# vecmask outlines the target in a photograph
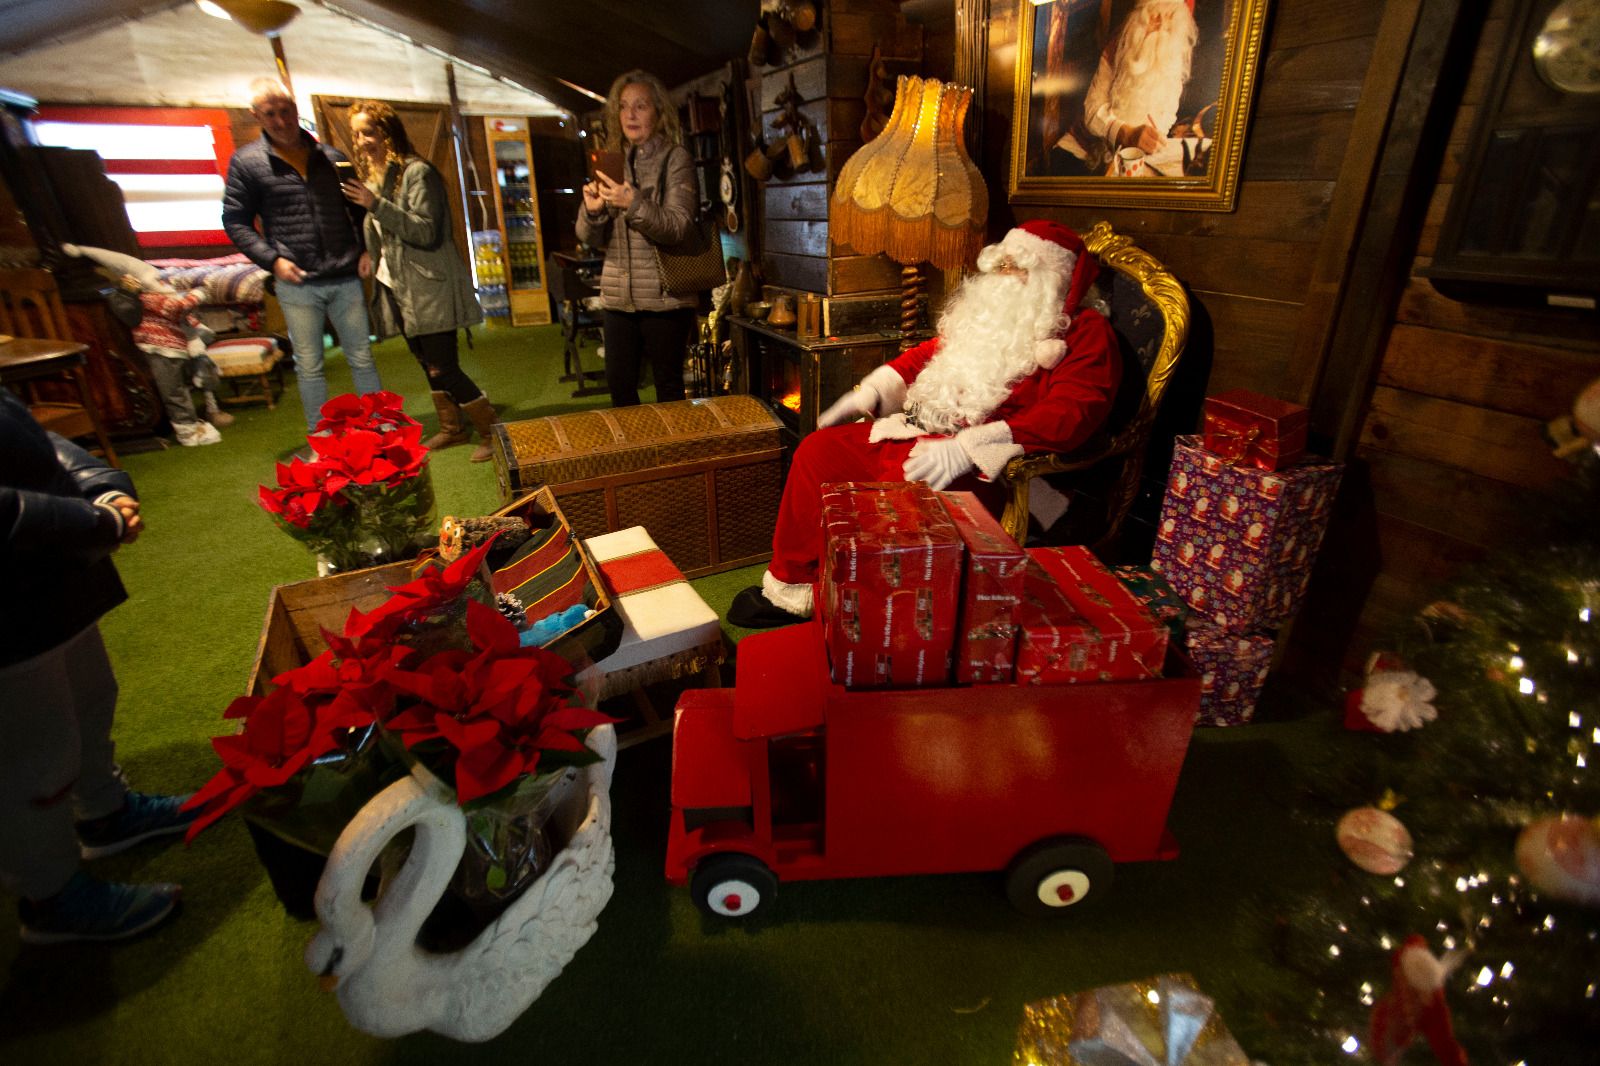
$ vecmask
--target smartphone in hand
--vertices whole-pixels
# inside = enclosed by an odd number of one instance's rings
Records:
[[[611,150],[592,150],[588,152],[589,168],[591,178],[604,172],[613,182],[621,184],[624,180],[624,160],[622,152]]]
[[[357,180],[355,169],[353,162],[346,160],[334,162],[334,164],[338,178],[341,183],[355,181]]]

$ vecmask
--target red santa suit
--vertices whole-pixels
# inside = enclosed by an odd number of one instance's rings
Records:
[[[1003,401],[983,420],[995,430],[981,435],[989,439],[975,449],[976,468],[948,485],[951,490],[975,491],[993,511],[1003,507],[1005,493],[994,480],[1010,456],[1020,453],[1069,450],[1085,442],[1108,417],[1122,372],[1118,342],[1107,320],[1095,310],[1079,306],[1099,268],[1076,235],[1060,224],[1031,222],[1018,229],[1068,248],[1075,257],[1063,309],[1070,318],[1065,330],[1039,343],[1039,367],[1017,381]],[[787,584],[814,582],[821,550],[821,485],[841,481],[904,481],[906,460],[920,441],[950,439],[945,433],[873,441],[875,423],[857,422],[817,430],[803,439],[791,463],[777,519],[769,576]],[[944,341],[936,339],[913,348],[887,364],[909,386],[935,361]]]

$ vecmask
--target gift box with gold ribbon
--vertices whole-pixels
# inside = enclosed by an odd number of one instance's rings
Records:
[[[1231,465],[1244,465],[1271,471],[1284,469],[1300,461],[1306,449],[1309,419],[1308,408],[1244,389],[1236,389],[1204,400],[1203,446]]]
[[[1186,973],[1167,975],[1055,997],[1026,1005],[1013,1059],[1014,1066],[1249,1066],[1250,1060],[1216,1012],[1214,1003]]]

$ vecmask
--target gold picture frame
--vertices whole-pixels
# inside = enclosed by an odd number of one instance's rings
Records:
[[[1040,4],[1018,0],[1018,34],[1008,200],[1020,204],[1073,204],[1204,211],[1233,210],[1248,120],[1260,61],[1268,0],[1196,0],[1189,5],[1197,32],[1192,48],[1187,48],[1190,71],[1173,103],[1171,90],[1153,93],[1169,104],[1158,119],[1149,108],[1140,125],[1155,133],[1152,152],[1122,142],[1139,138],[1138,127],[1118,121],[1110,106],[1124,30],[1132,32],[1130,16],[1147,0],[1056,0]]]

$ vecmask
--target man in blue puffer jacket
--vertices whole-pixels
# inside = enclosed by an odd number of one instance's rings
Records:
[[[360,393],[376,392],[382,388],[371,352],[370,331],[361,279],[370,273],[370,259],[364,249],[362,226],[365,212],[344,198],[336,164],[346,162],[344,155],[319,143],[299,127],[297,105],[281,82],[263,78],[252,84],[251,110],[264,135],[236,150],[230,162],[221,221],[232,243],[251,260],[272,274],[293,349],[298,386],[309,430],[315,430],[327,392],[323,366],[323,322],[331,320]]]
[[[127,598],[110,553],[135,540],[144,526],[131,478],[39,426],[16,395],[0,387],[0,882],[20,896],[21,940],[36,944],[123,939],[156,925],[175,909],[180,889],[172,884],[125,885],[94,880],[81,869],[81,859],[113,855],[149,838],[183,832],[194,816],[180,809],[185,797],[145,795],[128,789],[115,762],[111,730],[118,687],[97,626],[98,618]]]

